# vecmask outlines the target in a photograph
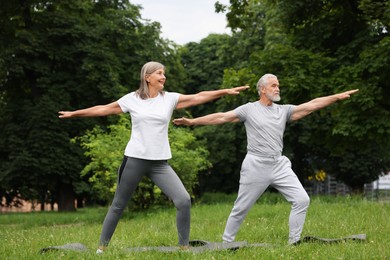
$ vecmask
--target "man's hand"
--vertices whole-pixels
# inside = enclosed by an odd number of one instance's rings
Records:
[[[59,118],[71,118],[73,114],[73,112],[71,111],[59,111],[58,114],[59,114]]]
[[[192,125],[191,123],[192,119],[187,119],[189,118],[181,117],[183,118],[178,118],[173,120],[173,123],[176,125],[184,125],[188,126]]]

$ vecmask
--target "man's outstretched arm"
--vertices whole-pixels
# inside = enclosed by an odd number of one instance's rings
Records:
[[[295,107],[293,112],[291,116],[291,120],[295,121],[300,119],[312,113],[313,112],[328,106],[340,100],[343,100],[348,98],[353,94],[359,91],[360,90],[356,89],[354,90],[350,90],[345,92],[332,95],[318,98],[312,100],[306,103],[304,103]]]
[[[183,117],[181,118],[174,119],[173,122],[176,125],[188,125],[186,126],[195,125],[216,125],[233,122],[239,122],[239,119],[236,114],[233,110],[230,111],[210,114],[205,116],[191,119]]]

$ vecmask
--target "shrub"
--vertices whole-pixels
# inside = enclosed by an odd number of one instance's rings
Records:
[[[117,171],[122,161],[124,150],[129,138],[129,130],[131,127],[128,117],[122,116],[118,123],[113,125],[108,126],[108,131],[103,131],[100,127],[96,127],[92,130],[87,132],[84,136],[79,137],[73,140],[78,141],[85,150],[85,155],[90,158],[90,161],[85,167],[81,173],[82,176],[87,176],[92,186],[93,195],[97,200],[111,201],[116,188],[117,178]],[[173,157],[169,163],[179,176],[189,193],[193,198],[193,189],[198,183],[198,172],[211,166],[207,158],[208,152],[196,139],[189,129],[170,126],[169,133],[170,143]],[[166,203],[167,199],[162,193],[160,189],[153,184],[149,179],[144,178],[138,186],[132,197],[131,207],[139,209],[147,208],[153,204],[161,204]]]

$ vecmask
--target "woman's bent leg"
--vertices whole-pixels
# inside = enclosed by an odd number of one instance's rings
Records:
[[[189,246],[190,222],[190,216],[191,200],[189,195],[180,179],[170,166],[166,161],[160,161],[160,163],[154,167],[150,176],[153,182],[172,200],[174,204],[177,209],[177,213],[176,217],[178,234],[179,245],[184,246]]]

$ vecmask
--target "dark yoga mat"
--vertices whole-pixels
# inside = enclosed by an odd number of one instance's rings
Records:
[[[343,242],[349,240],[363,241],[366,240],[366,234],[356,234],[358,235],[353,235],[341,238],[324,238],[312,236],[305,236],[304,238],[294,244],[307,243],[313,242],[328,243],[338,243]]]
[[[190,242],[190,246],[188,250],[182,250],[184,252],[188,251],[191,252],[202,252],[206,250],[235,250],[239,248],[247,245],[247,243],[245,242],[220,243],[216,242],[211,242],[200,240],[194,240]],[[68,250],[75,251],[87,251],[91,250],[84,245],[80,243],[69,243],[64,245],[58,246],[51,246],[41,249],[40,252],[44,253],[48,251]],[[155,250],[159,251],[168,252],[173,252],[181,250],[180,247],[178,246],[147,246],[143,247],[134,247],[123,249],[127,252],[135,252]]]
[[[245,241],[227,243],[215,242],[211,242],[203,240],[190,240],[190,246],[188,250],[183,250],[178,246],[156,246],[134,247],[130,247],[123,250],[126,252],[138,252],[154,250],[158,251],[167,252],[174,252],[178,251],[187,252],[200,253],[209,250],[213,251],[226,250],[236,250],[240,248],[249,247],[269,247],[273,245],[265,243],[249,244]],[[340,238],[324,238],[312,236],[306,236],[302,239],[293,245],[298,245],[302,243],[311,243],[315,242],[324,243],[337,243],[350,240],[357,241],[362,241],[366,240],[366,234],[358,234]],[[75,251],[91,251],[86,246],[80,243],[70,243],[60,246],[51,246],[41,249],[39,253],[44,253],[48,251],[68,250]]]
[[[156,251],[171,252],[179,251],[180,250],[184,252],[189,252],[198,253],[203,252],[209,250],[217,251],[222,250],[236,250],[240,248],[248,246],[248,243],[244,241],[227,243],[216,242],[212,242],[201,240],[193,240],[189,242],[190,246],[188,250],[182,250],[179,246],[165,247],[167,246],[153,247],[136,247],[126,248],[125,251],[128,252],[136,252],[154,250]]]
[[[89,251],[89,249],[84,245],[80,243],[70,243],[60,246],[51,246],[44,248],[43,247],[40,251],[40,253],[44,253],[48,251],[66,250],[77,251]]]

